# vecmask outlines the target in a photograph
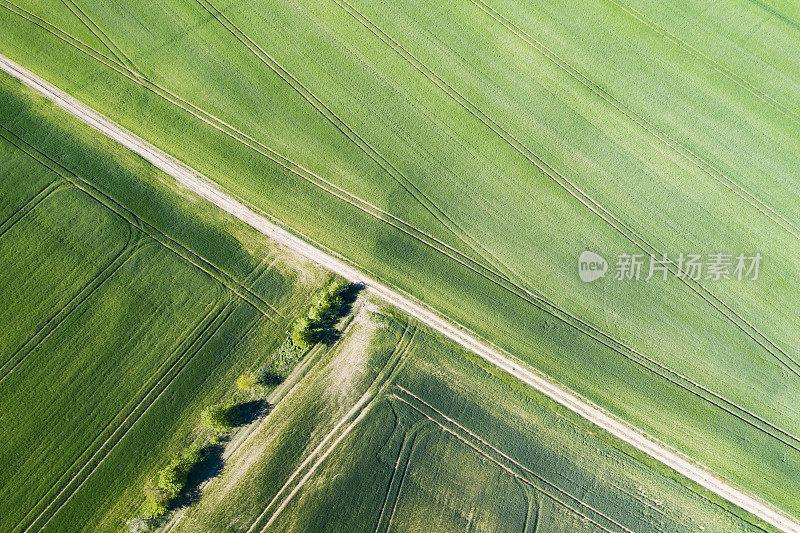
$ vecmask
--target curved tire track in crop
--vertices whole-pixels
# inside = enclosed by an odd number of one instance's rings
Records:
[[[65,166],[41,151],[11,130],[0,124],[1,130],[14,137],[14,141],[0,131],[0,136],[63,179],[88,195],[132,226],[167,249],[220,283],[263,314],[270,320],[277,323],[272,314],[284,318],[278,310],[238,280],[157,228],[143,220],[124,206]]]
[[[619,523],[609,516],[594,508],[531,470],[502,452],[477,435],[448,417],[420,398],[397,384],[400,394],[394,394],[394,398],[416,411],[422,416],[429,420],[444,432],[450,434],[473,450],[517,479],[529,485],[542,494],[550,498],[562,506],[591,522],[605,531],[610,532],[615,530],[633,533],[630,529]],[[600,521],[605,521],[608,525],[602,525]],[[551,490],[544,490],[543,485]],[[565,499],[570,500],[573,504],[568,503]],[[553,492],[560,493],[554,496]]]
[[[269,527],[289,502],[308,480],[325,459],[363,418],[383,390],[389,386],[397,372],[402,365],[402,358],[411,345],[417,332],[416,326],[409,323],[398,342],[393,353],[381,371],[367,390],[356,402],[353,406],[306,457],[278,491],[248,529],[247,533],[255,531],[272,507],[276,507],[259,531],[263,532]],[[302,474],[301,478],[293,486],[293,482]],[[281,496],[292,487],[288,494]]]
[[[649,436],[630,424],[547,377],[513,355],[493,345],[457,323],[398,289],[378,281],[343,258],[337,256],[304,235],[290,232],[253,206],[235,197],[201,174],[142,140],[22,67],[0,55],[0,67],[93,128],[143,157],[204,199],[212,203],[298,254],[354,282],[365,284],[368,291],[404,312],[418,319],[465,349],[477,354],[491,364],[545,395],[645,454],[666,465],[693,481],[778,528],[788,532],[800,532],[800,521],[755,495],[739,488],[679,451]]]
[[[386,212],[372,212],[370,208],[378,209],[294,163],[221,121],[216,122],[199,114],[204,113],[209,117],[213,117],[191,104],[198,112],[189,109],[141,81],[83,50],[63,37],[58,37],[142,86],[271,160],[285,169],[353,206],[390,225],[450,258],[493,283],[590,337],[648,370],[660,375],[661,370],[674,378],[666,378],[687,391],[715,404],[723,410],[796,449],[800,440],[769,422],[693,381],[675,372],[554,305],[531,291],[509,280],[466,256],[460,259],[425,240],[429,239],[448,248],[453,249]],[[725,405],[720,405],[707,397],[714,397]],[[579,326],[564,319],[565,315],[575,321]],[[777,437],[770,433],[771,429],[783,436]],[[599,216],[608,222],[605,218],[590,207]],[[697,387],[697,391],[686,387]],[[0,0],[1,5],[8,0]],[[781,358],[776,358],[785,366]],[[686,285],[686,279],[680,279]],[[233,128],[232,132],[225,128]],[[476,264],[471,266],[468,261]]]

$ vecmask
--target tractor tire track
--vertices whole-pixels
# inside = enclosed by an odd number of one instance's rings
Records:
[[[348,11],[352,16],[396,51],[430,80],[449,95],[471,114],[505,141],[537,168],[598,216],[638,248],[647,254],[667,257],[629,226],[601,205],[569,179],[551,166],[442,79],[362,15],[360,19]],[[667,259],[670,273],[764,349],[791,372],[800,378],[800,363],[698,281],[691,278],[673,261]],[[334,0],[340,7],[344,8],[338,0]],[[393,45],[380,35],[389,39]]]
[[[513,283],[492,271],[487,269],[479,264],[477,265],[487,270],[490,274],[478,270],[474,267],[455,257],[442,250],[437,250],[440,252],[493,283],[507,291],[538,307],[552,316],[563,321],[563,317],[558,314],[554,314],[551,310],[539,306],[536,301],[549,306],[561,313],[565,315],[573,318],[580,323],[585,325],[605,337],[612,342],[624,347],[628,352],[621,352],[605,342],[590,334],[573,324],[567,324],[572,327],[588,335],[608,347],[626,357],[630,358],[628,353],[636,355],[649,362],[648,364],[656,365],[660,368],[675,376],[679,376],[682,381],[695,385],[697,385],[692,381],[650,359],[631,348],[603,333],[579,319],[576,318],[528,290]],[[273,161],[280,166],[342,200],[355,207],[386,223],[391,225],[402,232],[434,249],[438,248],[416,235],[410,232],[407,228],[414,228],[410,224],[404,223],[406,227],[401,227],[384,218],[378,214],[373,213],[363,206],[358,204],[344,196],[339,194],[337,190],[345,194],[349,193],[299,166],[268,148],[263,147],[271,153],[266,153],[250,142],[241,140],[234,134],[226,130],[221,126],[172,101],[173,104],[183,109],[212,126],[235,139],[241,143]],[[705,388],[701,386],[701,390],[719,399],[736,410],[737,413],[732,412],[727,408],[717,405],[719,407],[740,419],[762,431],[766,431],[760,425],[773,428],[793,442],[800,442],[797,438],[791,435],[786,431],[778,429],[777,427],[754,414],[727,400]],[[683,384],[672,381],[677,385],[702,398],[702,396],[695,391],[690,390]],[[315,177],[324,183],[329,185],[334,189],[330,189],[323,185],[314,181]],[[796,445],[787,443],[784,438],[774,437],[795,448]],[[149,88],[153,92],[163,98],[170,99]],[[145,85],[129,76],[126,76],[143,86]],[[503,283],[508,283],[516,288],[509,288]],[[637,359],[631,359],[638,364],[642,364]],[[654,370],[646,365],[641,365],[649,370]],[[498,276],[501,281],[493,278],[492,276]],[[608,221],[595,211],[596,214],[608,222]],[[398,219],[387,213],[390,218]],[[782,360],[778,357],[778,361],[783,364]],[[682,282],[686,284],[685,280],[681,279]],[[111,69],[115,67],[109,65]],[[258,142],[253,140],[253,144]],[[282,161],[276,158],[282,158]],[[372,205],[365,202],[363,202],[368,205]],[[793,369],[789,368],[790,372]],[[529,296],[522,296],[526,294]],[[747,420],[751,418],[754,420]],[[468,256],[465,260],[469,259]],[[127,75],[121,72],[123,75]]]
[[[344,194],[349,194],[349,193],[306,170],[268,148],[264,147],[271,153],[266,153],[250,142],[241,140],[234,134],[226,130],[221,126],[172,101],[173,104],[183,109],[212,126],[235,139],[241,143],[273,161],[280,166],[291,172],[351,205],[392,226],[404,233],[434,249],[438,248],[414,234],[404,227],[401,227],[384,218],[378,214],[373,213],[363,206],[358,204],[344,196],[337,193],[337,189]],[[548,305],[567,316],[572,316],[530,291],[513,283],[492,271],[487,269],[478,263],[478,265],[487,270],[490,274],[481,271],[459,259],[456,258],[442,250],[437,250],[440,252],[493,283],[507,291],[538,307],[549,314],[558,319],[564,321],[563,317],[553,313],[549,309],[540,307],[532,298],[540,303]],[[754,414],[727,400],[703,387],[702,390],[719,399],[734,408],[737,412],[732,412],[727,408],[717,405],[719,407],[740,419],[759,430],[771,434],[759,425],[773,428],[787,438],[794,442],[800,442],[797,438],[791,435],[786,431],[778,429],[777,427]],[[613,342],[622,346],[630,353],[641,357],[649,363],[647,364],[653,364],[673,375],[680,376],[681,380],[694,385],[694,382],[674,372],[650,359],[631,348],[625,346],[624,344],[601,332],[592,326],[590,326],[579,319],[572,317],[580,323],[588,326]],[[588,335],[608,347],[626,357],[630,358],[628,353],[624,352],[620,352],[611,345],[597,338],[578,327],[568,322],[567,323],[572,327]],[[672,380],[669,380],[677,385],[702,398],[703,396],[694,391],[687,389],[685,385],[680,383],[676,383]],[[319,184],[310,176],[314,177],[326,184],[329,184],[334,190],[325,187],[327,186]],[[788,443],[782,437],[774,437],[783,442],[793,447],[797,445]],[[151,92],[169,100],[169,99],[151,88],[148,88]],[[125,74],[120,72],[141,85],[147,88],[144,84]],[[508,287],[503,283],[508,283],[514,287],[514,289]],[[414,228],[410,224],[404,223],[407,228]],[[652,368],[647,368],[646,364],[642,366],[653,372]],[[492,276],[498,276],[501,281],[493,278]],[[398,219],[387,213],[390,218]],[[635,362],[642,364],[635,359],[631,359]],[[522,295],[521,293],[529,295],[527,297]],[[778,358],[778,362],[784,362]],[[682,278],[681,282],[686,283]],[[109,65],[111,69],[115,67]],[[595,211],[598,216],[602,216]],[[254,144],[258,142],[253,140]],[[282,158],[282,161],[276,158]],[[789,368],[790,372],[793,369]],[[752,417],[752,420],[747,419]]]
[[[209,325],[222,312],[218,301],[214,308],[209,310],[176,347],[172,354],[153,372],[147,382],[135,393],[134,397],[145,399],[150,393],[155,385],[151,383],[160,381],[169,369],[162,373],[161,372],[170,361],[177,361],[180,357],[180,353],[184,352]],[[113,427],[113,432],[117,431],[124,421],[114,425],[115,421],[124,416],[125,420],[141,404],[141,400],[129,409],[131,402],[124,409],[125,413],[120,412],[110,420],[106,424],[94,438],[64,471],[49,490],[44,494],[38,500],[15,528],[18,529],[22,524],[60,483],[88,452],[91,452],[97,442],[101,439],[108,429]],[[88,461],[84,459],[84,466]]]
[[[129,231],[126,243],[119,254],[112,259],[108,264],[99,270],[97,274],[72,297],[54,314],[31,335],[26,342],[19,347],[0,367],[0,384],[46,340],[78,309],[120,269],[135,253],[139,247],[137,238]]]
[[[43,530],[58,513],[71,499],[97,469],[102,465],[105,460],[136,424],[166,391],[183,370],[202,349],[216,333],[235,309],[229,300],[214,318],[200,333],[198,337],[167,370],[162,377],[135,408],[84,465],[61,490],[53,499],[23,531],[27,532],[34,528],[54,506],[58,505],[38,529]],[[146,404],[144,408],[131,422],[128,426],[116,439],[106,452],[68,494],[64,494],[89,465],[93,464],[103,449],[115,436],[118,430],[125,426],[129,420],[159,386],[161,390]],[[172,375],[161,387],[161,382],[170,374]],[[177,366],[177,371],[172,372]]]
[[[126,78],[221,132],[243,145],[270,160],[290,172],[361,210],[369,209],[381,214],[376,218],[387,217],[409,229],[420,233],[468,260],[477,264],[482,268],[487,268],[486,266],[460,251],[411,225],[399,218],[356,196],[300,166],[253,138],[213,115],[189,102],[177,95],[119,64],[69,34],[7,0],[0,0],[0,6],[25,19]],[[23,11],[21,13],[5,5],[9,4]]]
[[[754,4],[771,15],[791,26],[796,30],[800,30],[800,23],[795,19],[780,10],[776,7],[765,1],[761,0],[747,0],[751,3]]]
[[[391,384],[394,377],[402,364],[402,358],[413,342],[417,331],[417,327],[409,323],[400,338],[392,355],[384,367],[367,390],[352,407],[308,455],[287,480],[248,529],[246,533],[252,533],[273,505],[277,503],[277,507],[265,524],[259,531],[263,532],[268,528],[293,497],[314,473],[319,466],[338,445],[363,418],[370,409],[377,397]],[[311,465],[307,471],[287,495],[278,503],[281,496],[310,463]],[[345,428],[339,431],[349,420],[350,422]],[[319,457],[312,465],[311,462],[315,457]],[[330,439],[335,439],[326,447]]]
[[[225,286],[272,321],[278,323],[272,314],[285,318],[278,310],[235,278],[214,265],[198,254],[145,221],[96,187],[29,143],[1,124],[0,129],[13,136],[17,141],[13,141],[0,131],[0,136],[66,181],[82,191],[124,220],[130,225],[143,233],[184,260]],[[212,269],[222,274],[215,274]],[[206,263],[203,267],[200,262]]]
[[[388,533],[393,519],[411,461],[411,456],[418,437],[421,433],[427,429],[432,429],[428,426],[422,426],[411,430],[404,440],[396,462],[395,469],[392,474],[384,502],[375,531],[375,533]],[[390,500],[392,502],[391,509],[387,516],[383,513]],[[396,479],[398,480],[395,488],[394,484]],[[424,417],[425,422],[431,422]]]
[[[399,289],[376,280],[373,276],[300,233],[288,231],[265,213],[231,194],[206,177],[139,138],[7,58],[0,54],[0,67],[88,125],[143,157],[204,199],[216,205],[297,254],[354,282],[365,284],[369,292],[424,323],[468,351],[474,352],[496,368],[505,372],[654,459],[670,467],[680,474],[783,531],[800,533],[800,521],[763,499],[738,487],[681,452],[651,437],[627,422],[550,379],[513,355],[489,342]]]
[[[721,184],[795,238],[800,240],[800,228],[750,192],[715,166],[619,100],[597,83],[593,81],[561,57],[482,0],[470,0],[478,7],[493,19],[560,68],[581,84],[663,143],[703,172]]]
[[[710,67],[780,113],[795,124],[800,126],[800,115],[772,97],[706,54],[698,50],[622,0],[607,0],[615,5],[620,9],[652,30]]]
[[[484,255],[487,251],[473,239],[408,178],[344,121],[265,51],[208,0],[195,0],[243,44],[263,63],[267,66],[335,127],[381,168],[432,216],[460,241],[495,269],[499,261],[495,257],[491,260]],[[439,162],[441,167],[447,169],[447,166]],[[483,253],[476,248],[482,248]]]
[[[0,237],[1,237],[27,215],[36,208],[38,204],[46,199],[53,193],[57,191],[64,183],[52,182],[42,190],[32,197],[6,219],[0,226]]]
[[[423,428],[422,425],[425,421],[419,421],[405,433],[389,482],[375,529],[375,533],[388,533],[391,522],[398,499],[401,492],[404,479],[409,465],[411,452],[418,435]],[[389,516],[385,514],[390,501],[393,502]],[[396,408],[392,406],[393,411]],[[385,515],[389,517],[384,519]]]
[[[61,0],[62,2],[77,19],[88,29],[119,63],[124,64],[133,70],[138,70],[135,65],[122,51],[114,42],[73,0]]]
[[[397,400],[407,405],[429,420],[443,431],[452,435],[485,458],[500,467],[515,478],[527,484],[566,508],[590,521],[605,531],[613,531],[587,515],[541,487],[528,478],[534,479],[572,501],[579,507],[585,508],[620,530],[629,533],[634,533],[629,529],[605,514],[587,504],[513,459],[496,448],[477,435],[448,417],[426,402],[398,384],[396,388],[402,393],[393,395]],[[437,417],[445,421],[444,423],[436,419]]]

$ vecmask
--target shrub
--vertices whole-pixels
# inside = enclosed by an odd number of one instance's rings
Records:
[[[247,371],[239,376],[236,381],[237,388],[241,391],[249,391],[253,389],[259,383],[258,379],[254,373]]]
[[[222,434],[227,432],[232,429],[232,426],[228,412],[226,408],[220,405],[217,405],[208,407],[201,412],[201,424],[207,429],[218,434]]]
[[[314,325],[307,317],[303,317],[294,326],[291,336],[292,342],[297,346],[302,349],[310,348],[315,342]]]
[[[161,517],[167,510],[168,503],[168,499],[163,490],[158,487],[156,483],[148,482],[144,489],[145,495],[145,502],[143,508],[142,514],[145,519],[152,519]]]

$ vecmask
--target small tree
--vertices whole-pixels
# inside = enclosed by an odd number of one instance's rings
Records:
[[[302,349],[308,348],[315,343],[313,325],[311,321],[305,317],[298,321],[293,330],[291,337],[293,343],[298,347]]]
[[[325,312],[322,306],[322,302],[317,303],[319,304],[313,306],[308,310],[307,317],[310,321],[315,322],[319,322],[323,319]]]
[[[247,371],[239,376],[236,381],[237,386],[240,391],[244,391],[246,392],[251,390],[258,384],[258,380],[256,376],[251,371]]]
[[[201,412],[201,424],[207,429],[215,433],[220,434],[226,433],[228,431],[232,428],[227,409],[220,405],[216,405],[208,407]]]
[[[167,499],[175,498],[184,488],[186,480],[186,474],[184,466],[177,458],[171,461],[169,465],[160,471],[157,478],[157,482],[158,488],[162,490]]]
[[[168,499],[166,494],[152,481],[147,483],[144,490],[145,494],[145,501],[142,512],[144,518],[148,519],[157,518],[163,515],[167,510]]]

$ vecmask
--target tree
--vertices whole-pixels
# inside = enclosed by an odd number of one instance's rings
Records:
[[[201,412],[201,424],[207,429],[218,434],[222,434],[232,429],[232,427],[227,409],[220,405],[217,405],[208,407]]]
[[[315,338],[314,331],[310,328],[302,328],[294,331],[292,335],[292,342],[297,346],[302,349],[306,349],[312,346],[315,342]]]
[[[168,499],[164,491],[157,486],[157,484],[151,481],[147,483],[144,490],[145,494],[145,501],[142,514],[144,518],[157,518],[163,515],[167,509]]]
[[[315,344],[315,337],[313,328],[313,324],[306,316],[298,321],[293,330],[291,337],[293,343],[298,347],[302,349],[306,349]]]
[[[170,462],[168,466],[163,469],[158,473],[157,482],[158,488],[162,490],[167,499],[175,498],[184,488],[186,480],[186,472],[183,464],[177,457]]]
[[[239,390],[246,392],[252,390],[258,383],[258,379],[251,371],[247,371],[239,376],[236,381],[237,386]]]

